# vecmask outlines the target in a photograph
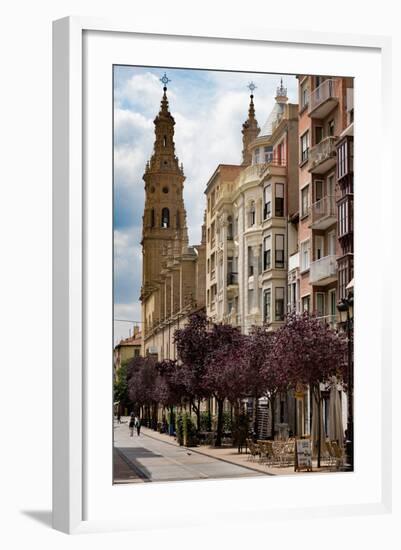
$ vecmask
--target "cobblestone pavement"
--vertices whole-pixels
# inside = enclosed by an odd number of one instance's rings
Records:
[[[167,440],[152,436],[156,433],[143,427],[140,437],[135,434],[131,438],[129,434],[128,424],[123,420],[123,424],[114,424],[114,441],[116,461],[114,465],[119,464],[120,478],[116,482],[121,482],[125,476],[125,482],[136,482],[188,480],[203,479],[230,478],[250,477],[267,475],[267,472],[259,471],[245,464],[239,465],[221,458],[208,455],[193,449],[177,446],[173,439],[166,436]],[[126,470],[121,460],[125,463]],[[131,471],[131,478],[128,471]]]

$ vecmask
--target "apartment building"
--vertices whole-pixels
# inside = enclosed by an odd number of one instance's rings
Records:
[[[206,228],[207,234],[207,315],[214,320],[228,322],[239,326],[247,334],[252,326],[267,323],[273,330],[285,320],[289,238],[292,248],[296,247],[297,239],[288,236],[287,218],[298,211],[298,105],[288,103],[287,92],[281,81],[277,91],[275,102],[266,122],[260,131],[257,123],[252,94],[250,100],[248,118],[243,125],[243,156],[241,165],[219,165],[206,186],[207,206]]]
[[[354,81],[350,78],[339,78],[315,76],[298,76],[299,84],[299,200],[300,208],[297,222],[299,257],[299,298],[291,302],[301,311],[308,311],[316,314],[330,324],[335,326],[337,315],[337,304],[340,294],[338,285],[337,264],[343,269],[342,288],[352,279],[352,255],[353,247],[350,229],[352,222],[352,139],[350,125],[353,109],[352,93]],[[339,182],[338,161],[338,145],[345,156],[341,166],[341,187]],[[338,229],[338,214],[341,210],[342,220],[347,220],[342,230],[341,237]]]

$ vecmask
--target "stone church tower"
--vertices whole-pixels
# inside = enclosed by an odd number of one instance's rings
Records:
[[[143,261],[143,270],[141,300],[145,300],[157,285],[162,270],[164,257],[168,254],[174,253],[179,255],[188,244],[186,221],[186,213],[183,198],[183,186],[185,178],[182,166],[175,155],[174,132],[175,121],[170,112],[166,93],[167,89],[165,84],[160,110],[154,121],[155,129],[155,139],[153,153],[150,160],[147,164],[143,178],[145,182],[145,205],[143,219],[142,245]]]

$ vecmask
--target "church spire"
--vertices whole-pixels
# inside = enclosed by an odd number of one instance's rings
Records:
[[[251,81],[248,86],[248,87],[251,92],[250,97],[250,102],[248,112],[248,119],[244,123],[242,127],[243,142],[242,161],[242,166],[247,166],[251,164],[251,153],[249,150],[249,145],[258,135],[260,131],[255,115],[255,111],[253,99],[254,97],[253,93],[257,86]]]
[[[158,114],[154,120],[154,126],[155,138],[152,155],[146,166],[143,178],[145,182],[145,199],[142,234],[143,267],[142,296],[145,297],[150,289],[160,280],[163,268],[164,257],[162,251],[169,250],[171,255],[179,255],[188,245],[188,238],[186,214],[183,196],[183,189],[185,178],[183,166],[179,162],[175,154],[174,133],[175,121],[170,112],[167,94],[167,84],[169,80],[166,74],[160,79],[163,85],[163,93]]]
[[[153,153],[149,163],[149,171],[156,171],[162,170],[177,173],[181,173],[181,169],[179,165],[178,160],[175,154],[174,131],[175,121],[169,110],[169,104],[167,94],[167,83],[170,82],[166,74],[160,80],[163,84],[163,95],[161,100],[159,113],[154,120],[155,130],[155,137]]]

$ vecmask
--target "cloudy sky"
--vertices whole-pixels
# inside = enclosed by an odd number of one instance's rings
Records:
[[[133,322],[141,319],[139,298],[141,282],[141,223],[144,204],[144,183],[142,178],[146,163],[152,153],[154,134],[153,121],[159,110],[162,93],[161,77],[166,73],[170,80],[167,93],[171,112],[176,121],[175,130],[176,154],[184,166],[185,177],[184,193],[190,244],[197,244],[200,240],[200,233],[205,203],[204,191],[206,183],[219,163],[240,163],[242,147],[242,123],[246,120],[249,102],[248,84],[253,81],[257,87],[254,93],[256,116],[261,128],[273,106],[277,87],[282,76],[290,102],[297,102],[297,82],[294,76],[232,72],[121,66],[115,66],[114,71],[114,319],[114,342],[129,335]]]

